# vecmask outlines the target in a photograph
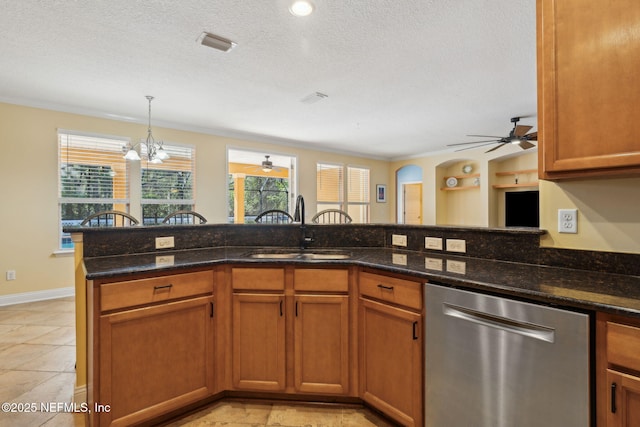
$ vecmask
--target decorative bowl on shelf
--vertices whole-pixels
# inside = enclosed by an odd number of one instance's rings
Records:
[[[447,187],[452,188],[452,187],[456,187],[458,183],[458,180],[454,177],[449,177],[448,179],[447,177],[446,183]]]

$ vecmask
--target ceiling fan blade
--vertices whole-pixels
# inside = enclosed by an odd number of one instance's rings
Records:
[[[488,142],[470,147],[467,147],[460,149],[454,151],[456,152],[473,149],[489,145],[494,144],[498,141],[491,141],[493,142]]]
[[[515,127],[514,134],[515,136],[520,137],[525,135],[532,127],[533,126],[528,126],[518,125]]]
[[[529,149],[535,146],[535,145],[526,140],[521,140],[519,144],[518,145],[524,150]]]
[[[538,132],[533,132],[524,136],[529,141],[537,141],[537,136]]]
[[[495,138],[499,140],[500,139],[504,138],[503,136],[499,136],[483,135],[467,135],[465,136],[474,137],[482,137]]]
[[[453,146],[464,145],[473,144],[484,143],[493,142],[497,142],[500,140],[494,139],[493,140],[477,141],[467,142],[461,143],[447,144],[447,146]]]
[[[496,150],[500,148],[505,145],[506,145],[506,143],[502,143],[493,148],[485,152],[486,153],[488,153]]]

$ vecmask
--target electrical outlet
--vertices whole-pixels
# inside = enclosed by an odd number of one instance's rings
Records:
[[[173,248],[174,246],[174,238],[173,236],[170,236],[166,237],[156,237],[155,241],[155,245],[156,249],[166,249]]]
[[[8,270],[6,273],[6,279],[7,281],[16,280],[16,271],[14,270]]]
[[[577,209],[558,209],[558,232],[563,233],[577,233]]]
[[[442,238],[434,237],[425,237],[425,248],[427,249],[438,250],[442,250],[443,248],[443,240]]]
[[[447,239],[446,242],[446,250],[450,252],[454,252],[465,253],[466,251],[466,241],[463,239]]]
[[[407,245],[407,236],[405,235],[400,235],[392,234],[392,245],[406,247]]]

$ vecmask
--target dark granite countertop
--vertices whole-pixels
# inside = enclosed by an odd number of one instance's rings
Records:
[[[264,259],[249,258],[247,254],[260,248],[243,246],[239,247],[215,247],[173,251],[84,258],[87,279],[107,279],[135,273],[165,273],[184,268],[203,267],[224,263],[259,265],[264,264],[327,265],[355,265],[408,275],[430,282],[510,296],[547,304],[632,316],[640,318],[640,276],[626,275],[477,258],[383,248],[339,248],[349,251],[352,256],[344,260]]]

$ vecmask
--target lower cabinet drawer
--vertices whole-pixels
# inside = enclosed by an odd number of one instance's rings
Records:
[[[296,268],[294,271],[294,290],[299,291],[337,292],[348,292],[349,288],[349,271],[346,269],[330,269],[308,268]]]
[[[232,288],[235,290],[249,290],[253,291],[258,290],[273,290],[275,291],[284,290],[285,280],[285,272],[284,268],[262,268],[241,267],[237,268],[233,268],[231,273],[232,281]]]
[[[100,286],[100,301],[101,311],[107,311],[186,297],[209,294],[213,293],[213,271],[195,272],[149,278],[104,284]]]
[[[607,361],[611,364],[617,365],[629,369],[640,371],[640,352],[637,350],[640,349],[640,328],[613,322],[607,322],[606,336],[607,346]]]
[[[418,310],[422,310],[423,300],[422,295],[423,283],[365,272],[361,272],[359,278],[360,294],[381,300],[390,302]]]

